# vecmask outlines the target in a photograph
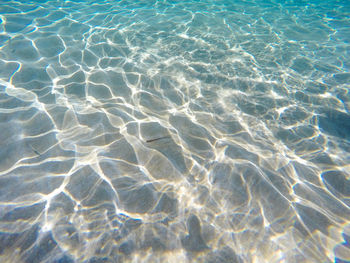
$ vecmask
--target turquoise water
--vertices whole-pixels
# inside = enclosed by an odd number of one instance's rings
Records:
[[[0,262],[255,262],[338,262],[350,262],[350,18],[350,1],[230,1],[226,0],[170,1],[84,1],[2,1],[0,5]]]

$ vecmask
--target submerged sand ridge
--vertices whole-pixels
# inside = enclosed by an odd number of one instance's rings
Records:
[[[35,2],[2,1],[0,8],[0,262],[306,262],[344,262],[349,259],[349,160],[349,108],[348,79],[349,57],[347,5],[332,1],[316,5],[297,3],[207,1],[184,2],[178,1],[47,1]]]

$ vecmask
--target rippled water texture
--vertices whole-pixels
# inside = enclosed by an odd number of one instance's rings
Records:
[[[158,0],[86,1],[2,1],[0,8],[0,262],[90,262],[264,262],[273,262],[350,262],[350,71],[350,2],[346,1],[256,1],[201,0],[185,1]]]

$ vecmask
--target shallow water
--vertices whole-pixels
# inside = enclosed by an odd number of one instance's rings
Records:
[[[224,0],[172,1],[168,0],[114,1],[3,1],[0,7],[0,262],[291,262],[350,262],[350,256],[350,85],[350,4],[345,1],[232,1]]]

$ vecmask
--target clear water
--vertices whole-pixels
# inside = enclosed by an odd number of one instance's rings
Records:
[[[350,1],[206,0],[180,1],[161,0],[121,1],[2,1],[0,8],[0,262],[325,262],[350,262],[350,254],[350,5]]]

